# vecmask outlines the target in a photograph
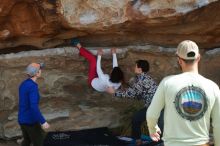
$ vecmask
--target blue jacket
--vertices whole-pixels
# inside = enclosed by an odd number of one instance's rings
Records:
[[[39,106],[40,96],[38,90],[38,85],[32,79],[28,79],[24,81],[23,81],[20,86],[19,89],[19,106],[18,119],[18,123],[21,124],[34,124],[38,123],[42,124],[46,122],[45,118],[42,115],[39,109],[38,104]]]

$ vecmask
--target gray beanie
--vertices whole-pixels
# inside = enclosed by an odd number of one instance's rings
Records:
[[[32,77],[36,75],[39,71],[41,69],[44,67],[44,63],[33,63],[29,64],[26,68],[26,74],[27,74]]]

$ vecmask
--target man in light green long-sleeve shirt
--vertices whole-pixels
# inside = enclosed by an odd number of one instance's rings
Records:
[[[198,72],[198,63],[200,60],[200,56],[198,46],[192,41],[187,40],[182,42],[178,45],[176,54],[178,58],[178,62],[183,72],[183,73],[176,75],[169,76],[163,79],[160,84],[154,96],[151,104],[147,112],[146,116],[149,130],[151,137],[154,141],[158,141],[160,138],[160,129],[156,126],[160,112],[164,107],[164,129],[163,138],[165,146],[208,146],[210,125],[212,124],[213,130],[214,140],[215,146],[220,146],[220,94],[219,87],[212,81],[202,76]]]

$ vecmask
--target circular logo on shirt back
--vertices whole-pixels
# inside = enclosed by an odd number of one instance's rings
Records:
[[[207,110],[207,100],[205,92],[200,88],[192,86],[188,86],[180,90],[177,94],[175,100],[175,106],[178,113],[185,119],[192,121],[197,120],[204,116],[204,115]]]

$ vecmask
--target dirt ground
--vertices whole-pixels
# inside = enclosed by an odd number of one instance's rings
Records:
[[[15,142],[17,141],[6,141],[0,140],[0,146],[20,146]]]

